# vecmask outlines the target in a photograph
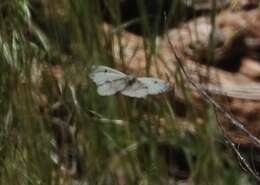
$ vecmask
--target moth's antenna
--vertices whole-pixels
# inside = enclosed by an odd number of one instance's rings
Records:
[[[168,19],[166,11],[163,12],[164,22],[164,30],[165,34],[168,29],[168,25],[167,20],[167,17]]]

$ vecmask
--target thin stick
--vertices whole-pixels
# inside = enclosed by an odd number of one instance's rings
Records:
[[[239,159],[242,163],[241,165],[245,165],[240,167],[244,168],[243,169],[253,175],[256,179],[256,180],[260,182],[260,178],[255,172],[250,165],[246,159],[244,158],[236,147],[234,143],[230,140],[229,136],[226,134],[225,129],[220,122],[220,119],[219,121],[218,116],[216,112],[216,118],[220,128],[227,142],[231,147],[232,149],[235,153]]]
[[[204,97],[207,102],[212,104],[219,112],[223,113],[223,116],[227,118],[227,119],[231,121],[231,123],[243,132],[248,135],[248,137],[252,139],[256,144],[260,146],[260,140],[255,136],[248,130],[244,127],[243,123],[236,118],[232,115],[224,108],[213,99],[205,90],[200,87],[200,85],[193,81],[193,79],[189,76],[184,67],[182,63],[180,58],[175,51],[175,49],[173,45],[170,40],[169,36],[167,33],[167,38],[170,45],[172,51],[180,68],[184,75],[190,83],[198,92],[200,94]]]

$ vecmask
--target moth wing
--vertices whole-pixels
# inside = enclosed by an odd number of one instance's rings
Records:
[[[148,94],[149,93],[148,89],[144,84],[137,80],[134,81],[136,82],[134,82],[130,85],[126,86],[126,88],[125,88],[120,92],[124,95],[131,97],[141,98],[145,98]]]
[[[171,89],[170,83],[164,80],[159,79],[155,78],[147,77],[140,77],[136,79],[146,86],[148,89],[148,94],[152,94],[151,95],[162,93],[167,91]]]
[[[91,69],[91,74],[90,72],[89,77],[98,85],[100,85],[108,81],[112,81],[122,79],[127,77],[127,75],[121,72],[116,70],[109,67],[104,66],[100,65],[99,66],[93,65]]]
[[[120,91],[124,89],[127,85],[126,79],[118,79],[120,80],[108,81],[105,82],[100,85],[98,85],[97,91],[99,95],[104,96],[108,96],[113,95]]]

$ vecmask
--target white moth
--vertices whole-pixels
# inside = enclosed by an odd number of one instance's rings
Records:
[[[127,75],[117,70],[104,66],[101,65],[97,66],[93,65],[91,69],[91,73],[89,75],[90,78],[94,81],[98,88],[97,89],[98,94],[102,96],[106,96],[113,95],[119,92],[124,95],[131,97],[143,98],[147,96],[148,95],[153,95],[165,92],[171,89],[171,88],[170,84],[166,81],[155,78],[147,77],[136,77],[131,75]]]

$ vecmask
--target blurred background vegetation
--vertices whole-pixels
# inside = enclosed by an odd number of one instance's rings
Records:
[[[166,28],[178,25],[182,22],[196,16],[193,6],[186,1],[134,1],[109,0],[105,1],[79,0],[1,0],[0,5],[0,141],[0,184],[38,184],[82,184],[97,185],[116,184],[120,185],[177,184],[221,185],[226,184],[246,185],[256,184],[254,180],[248,173],[244,172],[230,146],[226,143],[216,120],[214,109],[210,104],[205,103],[202,110],[195,108],[190,97],[190,92],[187,88],[181,92],[185,95],[188,108],[182,120],[175,114],[182,108],[173,106],[174,91],[159,97],[149,97],[145,99],[135,99],[121,96],[101,97],[96,93],[96,86],[87,78],[91,64],[102,64],[114,67],[114,63],[111,48],[110,34],[120,37],[120,33],[126,29],[142,36],[145,42],[153,46],[156,36],[163,33]],[[110,22],[117,31],[106,34],[101,28],[105,20]],[[176,74],[177,86],[181,87],[182,79],[181,74]],[[181,129],[186,126],[190,129]]]

